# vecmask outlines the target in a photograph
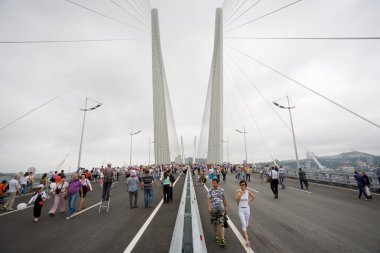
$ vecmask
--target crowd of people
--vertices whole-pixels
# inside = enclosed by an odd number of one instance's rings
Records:
[[[173,189],[176,173],[181,172],[186,173],[191,172],[195,179],[196,184],[205,184],[209,179],[212,187],[207,192],[207,203],[215,239],[222,247],[227,245],[224,235],[224,229],[228,227],[227,216],[227,202],[224,190],[220,185],[221,182],[226,183],[228,174],[232,174],[234,179],[239,182],[239,187],[236,191],[235,198],[243,235],[247,247],[251,246],[247,231],[250,214],[250,203],[255,200],[255,196],[247,188],[247,182],[251,182],[252,167],[248,165],[234,165],[230,164],[216,165],[205,164],[185,165],[172,165],[128,167],[124,172],[126,187],[129,197],[129,205],[130,209],[138,208],[138,194],[139,188],[143,190],[145,208],[152,208],[154,192],[159,183],[162,187],[164,204],[172,202],[173,198]],[[4,180],[0,183],[0,207],[8,211],[13,210],[13,205],[16,195],[24,196],[28,194],[33,194],[29,202],[33,207],[34,221],[39,221],[44,204],[47,199],[54,196],[54,201],[48,212],[49,216],[54,217],[57,211],[62,214],[66,214],[66,219],[70,220],[78,212],[85,209],[85,199],[88,193],[93,191],[93,184],[98,183],[101,191],[101,202],[110,202],[112,184],[119,179],[119,175],[123,173],[119,168],[115,168],[109,163],[106,167],[94,168],[90,171],[82,168],[78,169],[77,173],[73,173],[68,181],[63,169],[59,174],[56,170],[48,180],[46,172],[40,179],[37,188],[33,189],[35,178],[32,172],[27,172],[22,175],[15,175],[13,179],[8,182]],[[260,181],[269,183],[275,199],[279,198],[277,186],[281,185],[282,189],[286,189],[286,170],[281,166],[271,166],[267,165],[259,170]],[[358,199],[363,195],[367,201],[373,197],[370,190],[371,181],[364,171],[360,173],[355,170],[354,177],[357,182],[359,192]],[[308,190],[309,186],[304,169],[298,168],[299,188]],[[377,174],[380,184],[380,165]],[[5,203],[5,195],[9,196]]]

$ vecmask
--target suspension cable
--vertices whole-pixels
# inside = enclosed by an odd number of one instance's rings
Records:
[[[229,47],[252,60],[280,75],[302,87],[319,96],[339,107],[344,110],[354,115],[371,124],[377,127],[378,128],[380,128],[380,125],[362,116],[348,108],[336,102],[329,98],[314,90],[303,84],[288,76],[277,70],[258,60],[239,50],[232,46],[227,44]]]
[[[303,0],[298,0],[296,1],[291,3],[280,8],[268,13],[264,15],[249,21],[238,26],[232,28],[226,31],[226,33],[237,29],[241,27],[256,21],[261,19],[272,14],[284,9],[293,5],[302,1]]]
[[[232,24],[238,19],[246,13],[261,1],[262,0],[259,0],[257,1],[243,12],[238,16],[227,24],[224,26],[227,27]]]
[[[118,41],[122,41],[139,40],[148,39],[146,38],[131,38],[129,39],[93,39],[73,40],[45,40],[25,41],[0,41],[0,44],[29,44],[48,43],[72,43],[91,42],[99,42]]]
[[[70,0],[64,0],[69,3],[70,3],[79,7],[87,10],[94,13],[107,18],[114,21],[124,25],[135,29],[140,31],[148,33],[148,32],[139,28],[124,22],[120,20],[107,15],[101,13],[95,10],[93,10],[89,8],[79,4]]]
[[[233,62],[243,74],[246,78],[251,84],[258,93],[264,100],[270,108],[274,111],[277,116],[290,132],[292,133],[292,131],[288,124],[285,121],[281,116],[275,109],[272,105],[271,103],[263,94],[251,80],[249,77],[239,64],[227,53],[227,54]],[[301,145],[307,152],[308,150],[305,145],[301,142],[297,136],[295,134],[295,138]]]
[[[251,118],[252,118],[259,133],[266,147],[267,151],[272,159],[272,161],[274,161],[272,153],[269,147],[268,143],[261,130],[256,119],[256,118],[252,112],[251,108],[250,108],[246,98],[243,93],[239,86],[236,78],[232,71],[230,66],[227,63],[226,65],[227,69],[230,74],[232,78],[235,83],[235,85],[238,89],[238,90],[246,105],[250,114]]]
[[[133,15],[128,11],[120,5],[113,0],[110,0],[110,1],[121,9],[131,17],[136,20],[136,21],[144,26],[144,27],[149,28],[149,26],[145,23],[144,23]]]
[[[374,37],[232,37],[228,36],[223,38],[231,39],[235,39],[254,40],[376,40],[380,39],[380,37],[372,36]]]

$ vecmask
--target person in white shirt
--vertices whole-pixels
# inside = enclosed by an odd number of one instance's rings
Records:
[[[246,246],[249,247],[250,245],[248,238],[247,230],[249,222],[250,212],[250,208],[249,203],[253,201],[255,197],[252,193],[247,190],[247,183],[245,180],[241,180],[239,184],[240,184],[240,188],[241,189],[237,190],[236,196],[236,200],[238,207],[238,211],[240,219],[242,226],[243,235],[246,242]]]
[[[8,200],[4,206],[3,207],[4,209],[9,211],[14,209],[12,207],[13,205],[13,204],[16,194],[19,190],[19,181],[18,183],[19,176],[15,174],[14,179],[12,179],[9,183],[9,188],[8,192],[10,195]]]
[[[271,179],[270,186],[271,184],[271,189],[274,195],[275,195],[274,198],[277,199],[278,199],[278,190],[279,178],[278,169],[276,165],[275,169],[273,166],[272,169],[270,172],[270,175],[269,175]]]
[[[20,194],[23,195],[21,194],[26,194],[27,183],[29,179],[29,172],[26,172],[22,178],[21,177],[20,184],[21,185]]]

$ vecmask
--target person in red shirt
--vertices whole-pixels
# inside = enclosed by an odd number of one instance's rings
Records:
[[[4,208],[3,207],[3,205],[5,201],[5,194],[6,190],[7,182],[8,181],[4,180],[0,183],[0,209]]]

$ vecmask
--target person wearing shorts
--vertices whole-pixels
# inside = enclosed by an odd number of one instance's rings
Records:
[[[219,187],[219,182],[216,178],[212,178],[212,188],[208,192],[208,208],[211,218],[211,223],[214,229],[215,241],[220,243],[221,246],[227,246],[224,236],[224,227],[225,217],[227,209],[227,204],[225,196],[225,193],[223,189]],[[219,227],[219,233],[217,232]]]

